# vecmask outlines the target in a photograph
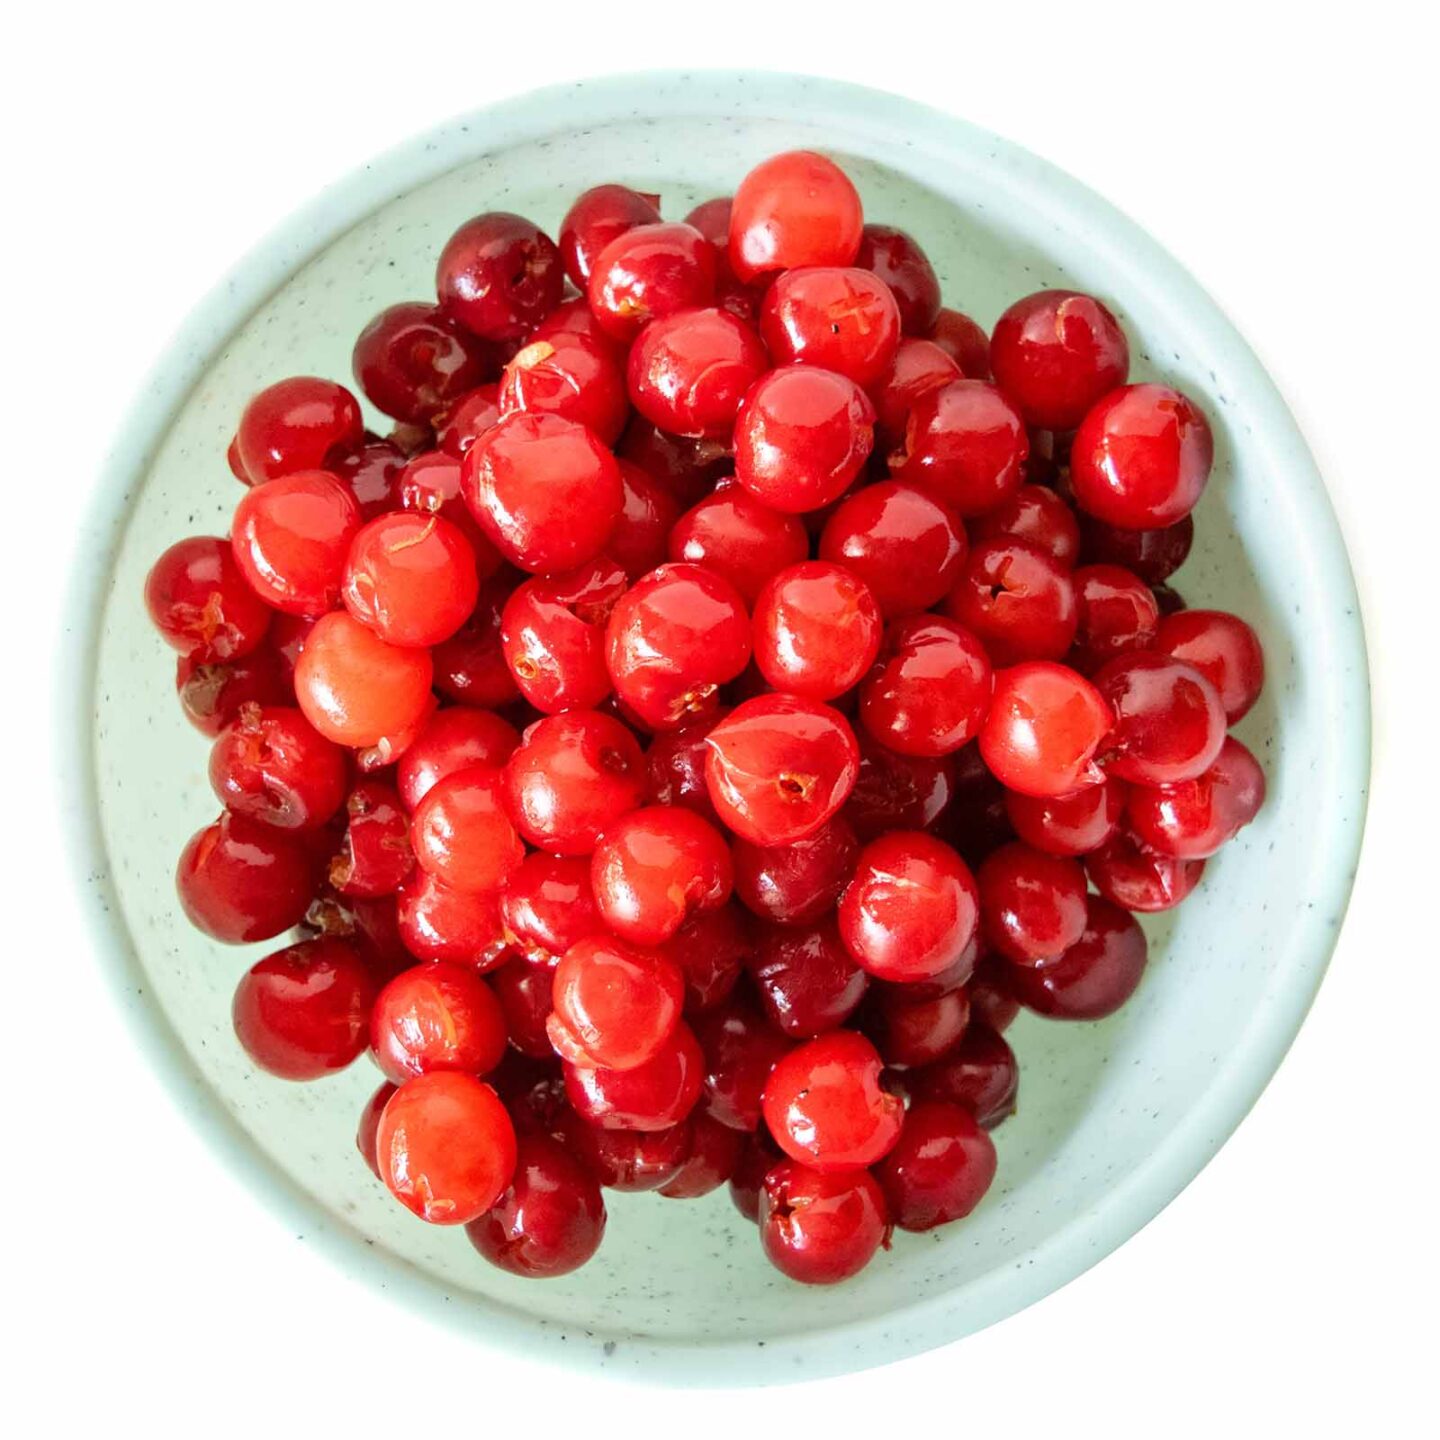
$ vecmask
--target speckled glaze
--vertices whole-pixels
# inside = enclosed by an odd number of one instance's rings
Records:
[[[1294,1036],[1324,971],[1347,900],[1363,826],[1370,737],[1363,635],[1346,557],[1322,484],[1292,419],[1251,351],[1194,281],[1123,215],[1042,161],[982,131],[900,99],[823,80],[703,72],[609,79],[548,90],[474,114],[385,156],[323,195],[252,254],[200,307],[147,384],[94,492],[86,569],[75,577],[56,722],[72,731],[76,761],[65,801],[100,968],[181,1105],[245,1178],[344,1269],[488,1343],[621,1375],[685,1383],[742,1384],[817,1377],[881,1362],[949,1341],[1005,1316],[1071,1279],[1141,1227],[1199,1171],[1254,1101]],[[1152,972],[1122,1015],[1096,1026],[1019,1020],[1012,1034],[1022,1065],[1020,1113],[999,1132],[1000,1177],[968,1222],[896,1241],[893,1250],[842,1290],[802,1289],[774,1273],[723,1192],[687,1205],[650,1195],[612,1196],[610,1232],[598,1261],[566,1279],[529,1283],[486,1266],[457,1232],[423,1226],[387,1199],[353,1149],[355,1119],[377,1076],[366,1060],[332,1080],[294,1086],[253,1072],[232,1038],[228,1009],[235,978],[254,955],[215,946],[184,924],[171,886],[175,854],[215,807],[205,782],[206,745],[183,721],[173,694],[173,657],[145,624],[140,583],[154,555],[184,533],[224,530],[238,494],[224,451],[244,399],[264,382],[296,372],[348,378],[351,337],[384,304],[430,295],[435,254],[458,222],[489,207],[526,212],[554,232],[570,196],[601,178],[661,192],[667,216],[730,189],[755,160],[796,145],[833,152],[858,183],[868,214],[921,235],[952,303],[991,325],[1007,301],[1046,284],[1094,290],[1119,313],[1132,339],[1136,378],[1164,379],[1200,399],[1216,429],[1216,475],[1199,509],[1196,551],[1176,583],[1189,602],[1232,607],[1256,623],[1266,647],[1270,683],[1239,732],[1265,763],[1271,796],[1263,815],[1217,860],[1184,912],[1151,925]]]

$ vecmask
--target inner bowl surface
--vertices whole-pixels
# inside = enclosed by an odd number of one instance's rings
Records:
[[[1139,1228],[1199,1170],[1254,1100],[1293,1037],[1322,973],[1347,899],[1361,829],[1368,755],[1368,704],[1361,631],[1349,569],[1322,486],[1287,410],[1247,347],[1196,284],[1122,215],[1041,161],[970,126],[891,97],[829,82],[733,73],[615,79],[547,91],[473,115],[384,158],[322,197],[251,257],[200,309],[140,400],[94,513],[96,569],[78,580],[77,623],[95,635],[78,685],[95,700],[82,720],[86,762],[76,805],[77,851],[117,993],[173,1079],[179,1100],[263,1190],[344,1266],[484,1339],[617,1370],[716,1383],[743,1383],[853,1369],[937,1344],[994,1321],[1067,1281]],[[225,533],[238,490],[223,457],[242,403],[261,385],[292,372],[348,378],[351,338],[381,306],[432,294],[434,257],[458,222],[486,208],[521,211],[554,232],[570,197],[602,178],[661,192],[667,217],[724,192],[760,157],[802,145],[831,152],[857,181],[869,218],[901,224],[920,237],[942,277],[946,300],[989,326],[1008,302],[1041,286],[1072,286],[1104,296],[1131,336],[1135,378],[1163,378],[1202,402],[1217,433],[1216,474],[1197,515],[1197,548],[1176,582],[1190,604],[1232,608],[1255,623],[1267,648],[1268,689],[1239,732],[1266,765],[1271,797],[1263,814],[1211,867],[1202,888],[1176,916],[1151,925],[1152,972],[1122,1014],[1095,1026],[1020,1019],[1011,1034],[1022,1064],[1021,1112],[997,1133],[1001,1165],[995,1189],[970,1221],[923,1236],[897,1236],[893,1251],[841,1289],[804,1289],[776,1275],[723,1192],[695,1204],[615,1195],[606,1243],[595,1262],[568,1279],[528,1283],[487,1266],[457,1231],[423,1226],[388,1199],[353,1150],[354,1119],[378,1077],[366,1060],[325,1083],[292,1086],[253,1071],[229,1030],[230,991],[252,954],[218,947],[187,927],[173,896],[172,871],[180,846],[216,810],[205,779],[206,749],[174,704],[173,658],[148,629],[140,599],[143,577],[158,551],[188,532]]]

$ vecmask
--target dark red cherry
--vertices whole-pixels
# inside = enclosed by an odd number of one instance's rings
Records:
[[[351,357],[354,376],[365,396],[382,412],[404,422],[428,425],[466,394],[494,376],[493,360],[482,345],[437,305],[404,302],[382,311],[359,334]]]
[[[1114,1013],[1133,994],[1142,977],[1147,957],[1146,937],[1133,915],[1102,897],[1091,897],[1086,928],[1080,939],[1062,956],[1045,966],[1016,968],[1010,982],[1015,996],[1030,1009],[1055,1019],[1096,1020]]]
[[[488,212],[465,222],[447,242],[437,264],[436,287],[441,306],[467,330],[484,339],[502,341],[520,338],[560,302],[565,278],[560,254],[553,241],[528,220],[505,212]]]

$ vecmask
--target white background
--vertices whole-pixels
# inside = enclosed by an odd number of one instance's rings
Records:
[[[1440,937],[1435,876],[1440,447],[1435,44],[1413,5],[1372,3],[1329,21],[1336,7],[1117,5],[859,6],[622,1],[606,5],[194,3],[29,7],[6,21],[0,378],[5,460],[0,557],[6,639],[4,893],[4,1208],[7,1429],[13,1434],[98,1433],[141,1423],[151,1435],[490,1434],[502,1425],[594,1435],[912,1431],[927,1410],[949,1434],[1092,1435],[1434,1432],[1437,1088],[1433,1047]],[[265,231],[325,182],[448,115],[545,82],[609,70],[710,63],[804,70],[864,81],[949,109],[1035,149],[1115,200],[1187,264],[1246,333],[1295,408],[1333,493],[1361,586],[1375,685],[1375,785],[1360,881],[1328,981],[1289,1059],[1244,1126],[1207,1171],[1145,1231],[1059,1295],[956,1347],[843,1380],[720,1397],[640,1392],[502,1361],[344,1281],[241,1188],[179,1119],[111,1013],[73,907],[53,804],[46,715],[62,578],[75,526],[105,446],[142,375],[190,305]]]

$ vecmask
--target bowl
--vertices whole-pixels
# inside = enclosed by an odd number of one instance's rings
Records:
[[[265,241],[197,309],[139,396],[90,507],[89,564],[73,581],[71,624],[85,639],[65,677],[61,713],[77,758],[67,799],[76,872],[115,1000],[190,1117],[241,1175],[346,1271],[485,1343],[613,1373],[684,1383],[761,1383],[858,1369],[952,1340],[1013,1312],[1073,1278],[1144,1225],[1203,1167],[1255,1100],[1290,1044],[1321,980],[1347,901],[1362,831],[1368,764],[1368,691],[1362,627],[1346,554],[1324,488],[1291,415],[1250,349],[1194,280],[1121,213],[1045,162],[977,128],[896,97],[826,80],[699,71],[610,78],[545,90],[471,114],[382,157],[322,195]],[[1216,432],[1215,474],[1199,510],[1195,552],[1176,582],[1189,602],[1235,609],[1258,626],[1270,666],[1266,693],[1239,731],[1267,769],[1270,801],[1179,913],[1148,924],[1153,962],[1137,997],[1110,1021],[1072,1026],[1022,1016],[1011,1034],[1022,1064],[1021,1111],[997,1132],[1001,1168],[993,1192],[965,1223],[910,1237],[841,1289],[799,1287],[773,1272],[724,1192],[684,1206],[653,1195],[613,1196],[607,1243],[592,1264],[565,1279],[530,1283],[488,1267],[457,1230],[422,1225],[383,1194],[352,1146],[356,1115],[378,1078],[366,1060],[323,1082],[297,1086],[253,1072],[229,1030],[231,988],[255,954],[218,947],[187,926],[173,895],[172,868],[181,845],[216,809],[205,780],[206,745],[182,720],[173,693],[173,657],[147,627],[140,587],[154,556],[187,532],[223,533],[238,493],[224,451],[246,397],[291,372],[348,377],[351,337],[383,305],[430,294],[436,252],[459,221],[487,208],[522,211],[554,231],[571,196],[601,179],[661,192],[669,216],[732,187],[756,160],[795,146],[831,152],[856,180],[869,216],[914,230],[936,262],[947,301],[990,325],[1008,301],[1043,286],[1072,286],[1105,296],[1131,336],[1135,376],[1173,382],[1203,403]]]

